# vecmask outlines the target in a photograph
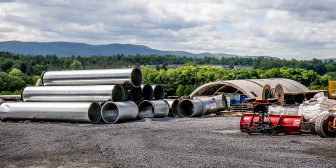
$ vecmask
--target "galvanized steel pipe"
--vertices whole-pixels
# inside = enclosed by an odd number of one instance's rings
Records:
[[[154,99],[157,100],[163,100],[165,96],[164,90],[162,86],[160,85],[152,85],[154,93]]]
[[[98,103],[92,102],[73,102],[69,103],[63,102],[18,102],[14,103],[5,103],[1,104],[0,109],[0,120],[34,120],[57,121],[61,121],[82,122],[87,122],[98,123],[101,118],[101,107]]]
[[[195,99],[194,100],[186,99],[182,99],[178,104],[178,112],[181,117],[201,117],[203,114],[205,110],[204,104],[203,101]]]
[[[139,114],[138,107],[133,101],[128,101],[126,102],[108,102],[103,105],[101,113],[103,121],[106,123],[114,123],[131,120],[134,120],[138,118],[138,112]]]
[[[170,99],[172,100],[168,99],[165,99],[165,100],[169,105],[170,109],[169,111],[169,115],[173,116],[174,117],[179,117],[178,110],[177,106],[178,107],[179,100],[177,99]]]
[[[219,95],[212,97],[215,99],[217,108],[217,111],[221,111],[229,109],[228,108],[227,100],[224,94],[220,95]]]
[[[163,100],[155,100],[151,101],[145,100],[138,105],[139,111],[139,116],[141,119],[144,118],[152,118],[163,117],[167,117],[169,112],[169,107],[167,103]]]
[[[80,102],[84,101],[91,102],[97,101],[95,102],[116,101],[125,101],[125,93],[123,85],[93,85],[91,86],[34,86],[23,88],[25,89],[21,92],[23,101],[47,102],[56,102],[54,101],[62,102],[66,102],[70,101],[75,102]]]
[[[142,91],[142,96],[144,100],[152,100],[154,95],[153,87],[151,85],[147,84],[143,85],[141,85]]]
[[[207,98],[205,98],[199,99],[204,103],[204,107],[205,109],[203,115],[207,115],[213,113],[217,111],[217,107],[215,99],[211,97]]]
[[[128,69],[111,69],[89,70],[82,70],[60,71],[48,71],[44,73],[42,77],[42,81],[43,85],[55,85],[53,86],[62,85],[110,85],[123,84],[127,86],[127,87],[140,86],[142,82],[143,78],[141,70],[137,68],[132,68]]]

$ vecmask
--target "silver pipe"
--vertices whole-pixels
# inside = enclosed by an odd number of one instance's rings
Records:
[[[163,100],[165,96],[164,90],[162,86],[160,85],[152,85],[154,93],[154,99],[157,100]]]
[[[220,95],[219,95],[212,97],[215,99],[217,108],[217,111],[221,111],[226,110],[228,109],[227,100],[224,94]]]
[[[139,112],[138,110],[138,106],[132,101],[129,101],[125,102],[109,102],[105,103],[102,107],[102,111],[101,112],[102,118],[105,123],[114,123],[131,120],[136,120],[138,117]]]
[[[207,115],[213,113],[217,111],[217,107],[215,99],[211,97],[207,98],[204,98],[200,99],[204,104],[205,110],[203,114],[203,115]]]
[[[179,100],[177,99],[165,99],[165,100],[169,105],[169,109],[170,107],[169,112],[169,116],[175,117],[179,117],[178,110],[178,106]]]
[[[98,103],[92,102],[74,102],[70,103],[64,102],[19,102],[15,103],[5,103],[1,104],[0,109],[0,120],[36,120],[57,121],[61,121],[82,122],[87,122],[98,123],[101,118],[101,107]]]
[[[141,70],[137,68],[131,68],[127,69],[111,69],[89,70],[82,70],[60,71],[48,71],[43,74],[42,79],[42,83],[47,86],[50,85],[58,86],[61,85],[110,85],[123,84],[127,86],[127,87],[140,86],[142,82],[143,78]]]
[[[138,104],[138,103],[142,101],[142,91],[141,87],[133,87],[129,89],[129,96],[128,100],[134,101],[134,102]]]
[[[141,85],[142,91],[142,96],[144,100],[152,100],[154,95],[154,91],[152,86],[148,84],[143,84],[145,85]]]
[[[165,101],[161,100],[155,100],[151,101],[145,100],[138,105],[139,111],[139,116],[141,119],[144,118],[154,118],[163,117],[167,117],[169,112],[169,107],[167,103]]]
[[[23,101],[47,102],[70,102],[68,101],[76,102],[80,102],[84,101],[91,102],[96,101],[94,102],[117,101],[125,101],[125,93],[123,85],[93,85],[91,86],[33,86],[24,88],[22,92],[22,97]]]
[[[204,104],[203,101],[195,99],[194,100],[186,99],[182,99],[178,104],[178,112],[181,117],[201,117],[203,114],[205,110]]]

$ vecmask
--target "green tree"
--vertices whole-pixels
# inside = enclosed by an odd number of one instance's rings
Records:
[[[83,68],[83,67],[80,61],[74,60],[73,61],[70,65],[69,68],[71,70],[82,70]]]

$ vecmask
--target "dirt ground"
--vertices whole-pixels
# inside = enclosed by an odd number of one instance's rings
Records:
[[[0,122],[0,167],[234,167],[336,167],[336,140],[321,138],[316,135],[280,135],[276,136],[262,135],[249,135],[239,131],[239,123],[240,117],[214,117],[192,118],[169,118],[149,119],[117,124],[94,124],[72,123],[42,122],[33,122],[29,121],[21,122]]]

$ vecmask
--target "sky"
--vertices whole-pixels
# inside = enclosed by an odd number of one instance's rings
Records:
[[[145,45],[153,49],[166,50],[181,50],[196,53],[206,52],[234,54],[244,56],[272,56],[287,59],[307,60],[315,58],[321,59],[330,58],[336,58],[336,0],[217,0],[101,0],[97,1],[87,0],[0,0],[0,41],[53,42],[58,41],[75,42],[91,44],[108,44],[115,43]]]

